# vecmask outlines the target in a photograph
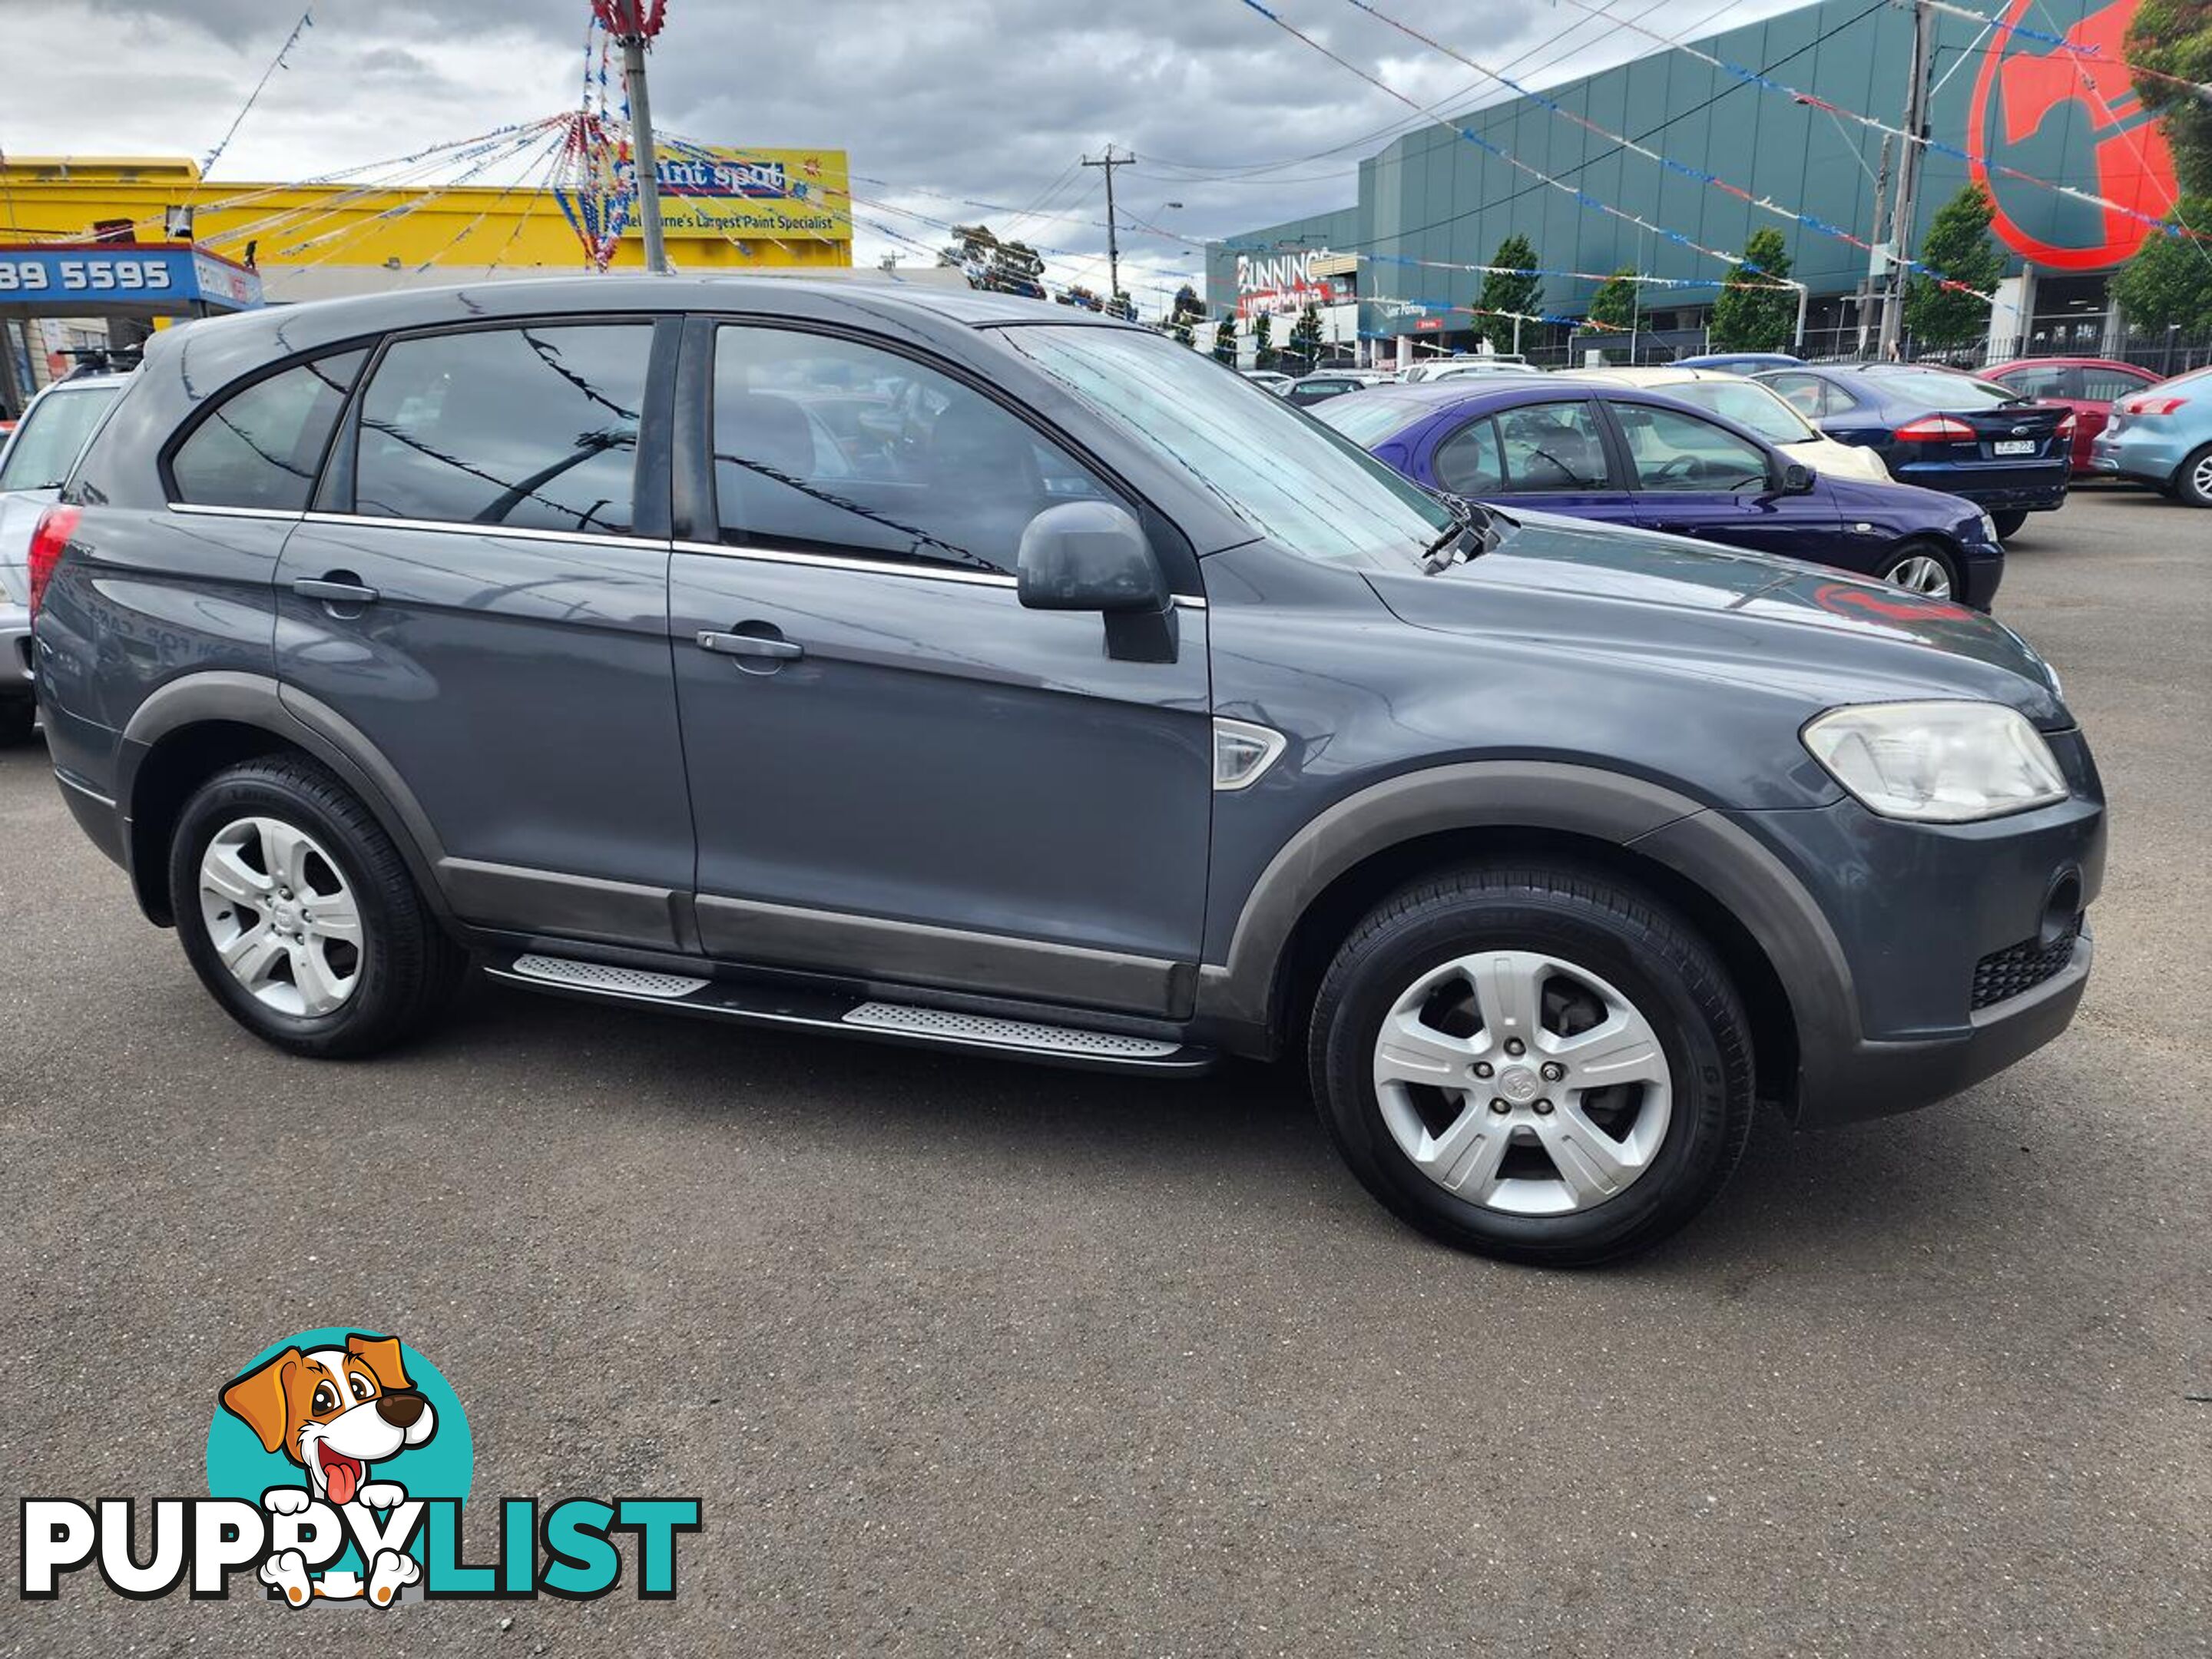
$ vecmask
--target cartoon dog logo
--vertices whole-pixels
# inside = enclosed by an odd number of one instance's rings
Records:
[[[370,1479],[371,1466],[430,1440],[437,1423],[432,1406],[407,1380],[398,1340],[356,1333],[346,1336],[343,1346],[302,1351],[289,1346],[224,1388],[222,1405],[253,1431],[266,1452],[281,1452],[305,1473],[302,1486],[272,1487],[263,1495],[262,1505],[272,1514],[298,1514],[313,1502],[388,1510],[407,1501],[406,1491],[396,1482]],[[260,1577],[295,1607],[313,1599],[368,1598],[374,1605],[388,1606],[421,1574],[420,1564],[400,1550],[380,1550],[370,1565],[365,1586],[356,1573],[334,1571],[311,1581],[303,1555],[297,1549],[277,1552],[260,1569]]]

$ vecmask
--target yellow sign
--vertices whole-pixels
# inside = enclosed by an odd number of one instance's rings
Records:
[[[852,236],[847,156],[842,150],[688,149],[676,155],[660,155],[656,167],[663,233],[667,237],[832,240],[849,242]],[[634,222],[623,232],[626,237],[642,236],[642,226]]]

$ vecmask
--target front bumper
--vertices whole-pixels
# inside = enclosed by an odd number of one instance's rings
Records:
[[[1994,1074],[2059,1035],[2079,1005],[2094,952],[2082,917],[2100,890],[2106,837],[2101,787],[2079,732],[2047,734],[2075,795],[2051,807],[1972,824],[1934,827],[1881,818],[1850,800],[1820,809],[1728,815],[1779,855],[1827,921],[1849,990],[1814,995],[1788,986],[1797,1033],[1799,1074],[1779,1090],[1802,1124],[1816,1125],[1887,1115],[1929,1104]]]

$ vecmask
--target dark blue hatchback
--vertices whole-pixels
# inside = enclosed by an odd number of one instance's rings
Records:
[[[1965,497],[1990,512],[1999,535],[2009,538],[2024,525],[2030,513],[2054,510],[2064,504],[2070,473],[2075,421],[2069,409],[2035,403],[2008,387],[1950,369],[1923,365],[1873,364],[1853,366],[1805,366],[1757,375],[1832,439],[1876,450],[1896,480]]]
[[[1550,377],[1503,385],[1454,380],[1379,387],[1331,400],[1314,414],[1415,482],[1458,497],[1646,529],[1838,567],[1986,611],[2002,577],[2003,553],[1987,516],[1954,496],[1908,486],[1820,477],[1741,428],[1659,392]]]

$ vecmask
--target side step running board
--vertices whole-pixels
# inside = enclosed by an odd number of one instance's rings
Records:
[[[939,1009],[763,982],[715,979],[583,961],[533,952],[492,957],[485,969],[494,979],[531,989],[591,1000],[642,1003],[692,1014],[934,1048],[977,1051],[1089,1068],[1189,1075],[1209,1071],[1218,1058],[1214,1052],[1164,1039]]]

